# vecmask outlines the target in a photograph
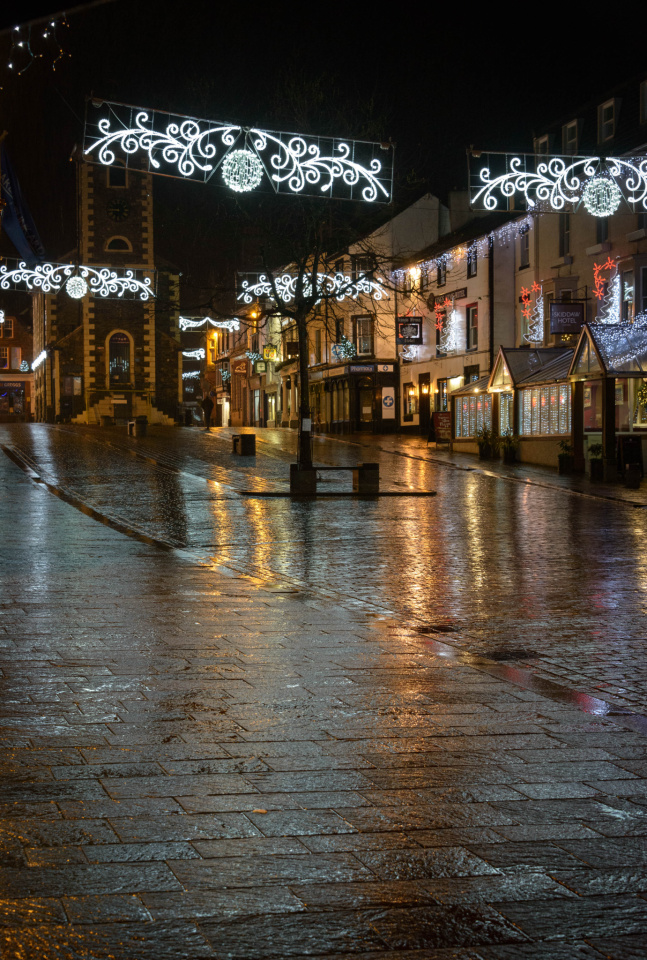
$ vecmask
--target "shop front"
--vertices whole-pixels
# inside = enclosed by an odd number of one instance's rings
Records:
[[[11,378],[0,377],[0,422],[22,421],[29,420],[31,416],[31,393],[32,375],[27,375],[24,379],[12,374]]]
[[[583,469],[590,456],[591,446],[602,445],[603,475],[605,480],[614,480],[624,475],[628,464],[639,464],[642,477],[647,459],[647,324],[625,322],[587,324],[583,327],[570,369],[570,379],[574,385],[573,414],[573,443],[576,468]]]
[[[337,433],[364,432],[377,433],[396,432],[398,419],[397,403],[398,377],[396,363],[377,363],[373,364],[349,364],[316,372],[314,381],[311,385],[311,406],[315,428],[326,432]]]

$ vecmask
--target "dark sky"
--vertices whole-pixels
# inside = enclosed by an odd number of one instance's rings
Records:
[[[63,45],[72,55],[52,71],[46,54],[18,78],[6,69],[10,39],[0,34],[0,129],[8,130],[8,148],[50,257],[56,258],[75,244],[74,166],[68,159],[73,143],[81,138],[85,96],[90,95],[192,115],[293,130],[287,87],[307,92],[313,82],[330,91],[328,99],[306,103],[301,120],[315,131],[349,136],[369,119],[377,136],[397,141],[396,161],[401,179],[413,169],[421,182],[442,198],[448,189],[466,186],[465,148],[470,144],[492,149],[532,149],[532,133],[587,101],[647,68],[636,23],[635,41],[610,35],[606,16],[590,22],[582,15],[565,19],[559,7],[487,5],[484,13],[470,15],[468,5],[392,4],[385,14],[370,4],[293,4],[215,3],[208,0],[117,0],[71,14]],[[203,259],[210,248],[219,256],[220,190],[214,185],[156,179],[156,250],[187,271],[191,258]],[[54,5],[24,3],[11,11],[23,20],[57,9]],[[2,12],[0,27],[11,26]]]

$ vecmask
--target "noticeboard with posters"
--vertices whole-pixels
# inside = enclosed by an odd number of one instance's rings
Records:
[[[584,302],[550,302],[550,334],[579,334],[584,322]]]

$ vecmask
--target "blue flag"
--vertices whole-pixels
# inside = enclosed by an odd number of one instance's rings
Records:
[[[3,144],[0,148],[1,182],[1,198],[6,202],[2,215],[2,227],[20,255],[27,262],[42,261],[45,257],[45,252],[33,219],[23,198],[19,183],[14,172],[5,148]]]

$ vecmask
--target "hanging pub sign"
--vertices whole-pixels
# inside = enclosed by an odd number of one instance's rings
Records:
[[[266,361],[262,360],[258,361],[254,364],[254,370],[256,374],[262,374],[266,373],[267,366]]]
[[[418,345],[422,344],[422,317],[418,316],[412,316],[410,317],[398,317],[396,324],[396,343],[399,345]]]
[[[584,302],[550,302],[550,334],[579,334],[584,322]]]
[[[278,354],[277,347],[272,345],[265,345],[263,348],[263,360],[273,362],[277,360]]]

